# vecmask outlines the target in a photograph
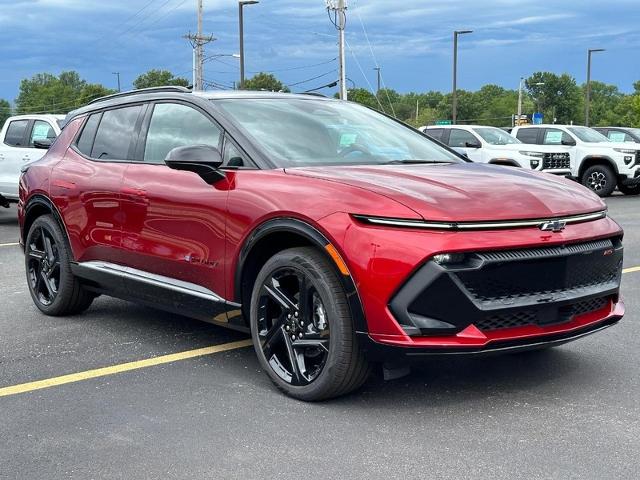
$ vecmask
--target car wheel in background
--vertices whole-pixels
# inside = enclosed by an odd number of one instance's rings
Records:
[[[626,185],[619,184],[618,188],[622,194],[627,195],[636,195],[640,194],[640,184],[630,185]]]
[[[369,374],[369,365],[358,345],[346,296],[340,280],[333,266],[323,254],[314,248],[305,247],[286,250],[269,259],[258,274],[252,293],[250,316],[253,343],[260,363],[277,387],[292,397],[307,401],[317,401],[343,395],[361,386]]]
[[[612,194],[616,186],[616,177],[612,169],[606,165],[598,164],[590,167],[585,171],[580,182],[588,188],[601,197],[606,197]]]
[[[71,272],[70,261],[72,257],[63,232],[53,217],[49,215],[44,215],[36,219],[30,228],[25,243],[25,261],[27,280],[30,293],[35,304],[43,313],[53,316],[58,316],[76,314],[86,310],[91,304],[96,295],[85,290]]]

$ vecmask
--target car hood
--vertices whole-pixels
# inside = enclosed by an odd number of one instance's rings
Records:
[[[492,149],[513,152],[521,152],[519,151],[550,153],[558,153],[566,151],[566,147],[562,146],[539,145],[523,144],[510,144],[506,145],[489,145],[488,147]]]
[[[425,220],[444,221],[486,221],[548,218],[594,212],[604,209],[605,205],[597,196],[578,184],[565,179],[518,168],[482,164],[467,163],[459,164],[368,166],[315,167],[286,169],[286,174],[309,177],[340,183],[367,190],[394,199],[414,211]],[[370,212],[348,212],[385,216],[385,212],[379,211],[372,204]]]
[[[624,142],[603,142],[591,143],[583,142],[582,145],[588,148],[595,148],[600,149],[607,148],[630,149],[639,149],[640,147],[632,143]]]

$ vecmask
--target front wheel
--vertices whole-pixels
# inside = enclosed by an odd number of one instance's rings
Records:
[[[640,194],[640,182],[639,184],[631,185],[627,185],[619,184],[618,188],[622,194],[626,195],[631,195],[631,196]]]
[[[604,197],[610,196],[613,192],[616,186],[616,177],[614,172],[608,165],[598,164],[590,167],[586,170],[582,176],[581,183],[599,196]]]
[[[358,345],[346,296],[340,280],[333,266],[322,253],[313,248],[304,247],[285,250],[268,260],[258,275],[252,293],[250,319],[253,343],[260,363],[277,387],[290,396],[307,401],[317,401],[343,395],[358,388],[366,379],[369,373],[369,366]]]

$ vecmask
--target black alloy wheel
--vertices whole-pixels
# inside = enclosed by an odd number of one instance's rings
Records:
[[[581,183],[599,196],[602,197],[607,197],[611,195],[615,189],[617,183],[615,174],[609,166],[601,164],[590,166],[583,174]]]
[[[31,226],[25,240],[25,263],[27,280],[30,293],[35,304],[43,313],[53,316],[70,315],[79,313],[87,309],[91,304],[96,295],[86,290],[74,276],[71,270],[71,263],[72,255],[66,237],[57,221],[50,215],[44,215],[37,218]]]
[[[344,289],[335,268],[325,255],[313,248],[305,247],[286,250],[277,254],[267,261],[257,277],[252,296],[250,317],[253,342],[260,363],[277,387],[289,395],[307,401],[317,401],[345,394],[360,386],[368,377],[369,365],[358,346]]]
[[[29,285],[32,291],[37,298],[38,302],[44,306],[50,306],[55,300],[58,294],[60,283],[61,272],[60,265],[60,252],[56,241],[52,234],[46,230],[45,226],[40,226],[29,236],[29,242],[26,247],[27,263],[27,270]]]
[[[315,380],[325,366],[330,344],[330,331],[325,307],[310,278],[303,272],[292,268],[285,267],[273,271],[261,286],[258,310],[258,334],[264,355],[274,372],[284,381],[295,386],[307,385]]]

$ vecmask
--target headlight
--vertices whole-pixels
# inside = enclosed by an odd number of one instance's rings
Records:
[[[621,153],[631,155],[635,155],[637,151],[632,149],[616,148],[614,148],[615,151]]]
[[[451,254],[453,253],[448,253],[446,254],[439,254],[432,257],[433,261],[438,264],[441,265],[458,264],[463,262],[465,258],[465,254],[459,253]]]
[[[540,152],[528,151],[520,151],[519,153],[522,155],[532,157],[540,158],[540,159],[544,158],[544,153]]]

